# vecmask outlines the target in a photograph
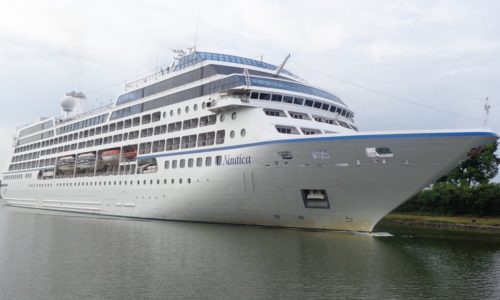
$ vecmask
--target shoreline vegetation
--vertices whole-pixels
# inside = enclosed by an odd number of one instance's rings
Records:
[[[383,218],[379,223],[383,225],[401,225],[415,227],[419,227],[441,229],[449,229],[473,231],[484,231],[500,233],[500,217],[486,217],[464,216],[452,216],[430,215],[426,215],[410,213],[391,213]]]
[[[494,183],[490,181],[498,174],[498,168],[500,160],[496,155],[499,143],[495,142],[486,146],[471,150],[468,154],[468,158],[446,175],[438,179],[437,182],[426,188],[391,212],[381,220],[379,224],[394,224],[418,227],[466,230],[473,231],[479,231],[500,232],[500,183]]]

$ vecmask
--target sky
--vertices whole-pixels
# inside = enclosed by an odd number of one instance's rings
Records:
[[[313,84],[335,93],[356,113],[355,120],[360,130],[455,129],[484,127],[484,103],[487,96],[490,100],[491,108],[488,127],[500,133],[500,34],[499,1],[435,0],[430,1],[366,0],[336,1],[304,0],[200,1],[189,0],[179,1],[160,0],[154,1],[96,1],[0,0],[0,170],[5,167],[17,126],[28,123],[40,116],[60,116],[60,100],[66,92],[74,90],[85,92],[90,106],[95,107],[112,102],[123,91],[125,82],[141,77],[173,62],[172,50],[196,46],[198,50],[211,51],[259,59],[278,65],[290,53],[286,68]]]

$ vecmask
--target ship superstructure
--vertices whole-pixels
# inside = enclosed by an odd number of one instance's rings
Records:
[[[114,104],[91,111],[84,112],[85,94],[70,92],[62,100],[64,117],[44,118],[19,128],[13,145],[14,153],[3,176],[1,194],[9,205],[55,210],[156,219],[364,231],[370,231],[383,216],[458,164],[471,149],[481,147],[497,139],[497,134],[487,130],[459,130],[376,132],[359,132],[354,122],[354,112],[335,94],[306,83],[285,69],[262,61],[229,55],[197,51],[180,58],[174,66],[128,84]]]

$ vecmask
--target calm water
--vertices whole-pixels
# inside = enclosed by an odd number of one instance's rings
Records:
[[[0,299],[159,299],[198,298],[207,299],[364,298],[376,299],[427,298],[477,299],[500,298],[500,234],[472,234],[437,231],[426,231],[397,227],[385,227],[378,230],[393,233],[393,237],[327,232],[319,232],[285,229],[153,221],[73,215],[0,206]]]

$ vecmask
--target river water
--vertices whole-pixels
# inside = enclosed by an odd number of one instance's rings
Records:
[[[437,230],[424,230],[394,226],[378,227],[377,231],[392,233],[372,235],[287,229],[112,218],[34,210],[0,206],[0,299],[282,299],[356,299],[446,298],[451,299],[500,299],[500,234],[469,233]]]

